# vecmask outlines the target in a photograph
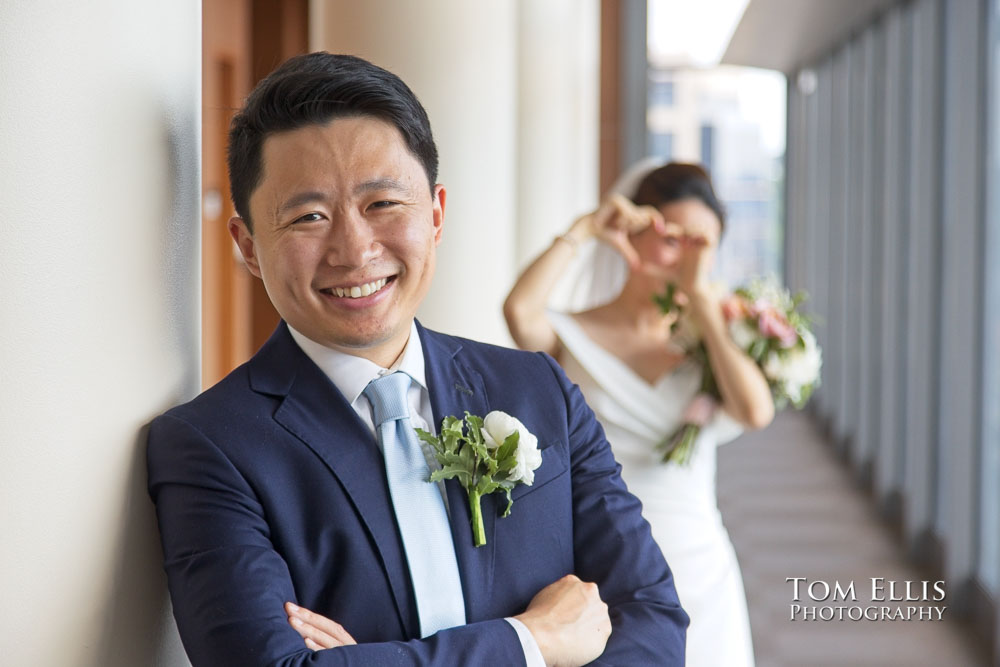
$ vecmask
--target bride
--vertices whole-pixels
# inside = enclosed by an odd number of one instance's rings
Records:
[[[755,363],[730,340],[718,296],[707,281],[725,217],[706,172],[697,165],[673,163],[624,178],[616,193],[609,196],[597,210],[581,217],[522,273],[503,306],[510,333],[519,347],[551,353],[580,387],[604,428],[630,491],[640,498],[655,537],[672,569],[680,601],[692,620],[687,634],[687,664],[693,667],[754,665],[745,595],[736,557],[718,510],[715,490],[716,446],[735,438],[743,428],[762,428],[772,420],[774,408],[767,382]],[[664,291],[666,283],[674,283],[685,318],[700,332],[723,401],[702,429],[687,464],[664,464],[657,446],[685,420],[690,420],[701,381],[701,368],[672,340],[671,325],[676,316],[664,316],[651,297]],[[584,245],[598,245],[571,287],[584,286],[585,309],[565,314],[548,309],[551,295]],[[604,244],[587,244],[596,238]]]

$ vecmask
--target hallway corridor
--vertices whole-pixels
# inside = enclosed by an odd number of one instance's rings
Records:
[[[943,611],[945,621],[791,621],[792,585],[785,577],[806,577],[808,581],[840,582],[843,587],[855,581],[857,602],[811,602],[803,589],[801,605],[832,606],[892,606],[916,603],[871,603],[871,577],[882,577],[887,581],[923,580],[929,578],[904,561],[901,548],[878,517],[868,496],[853,481],[850,471],[840,463],[806,414],[785,412],[765,431],[746,435],[735,443],[719,448],[719,504],[743,569],[758,667],[927,666],[967,667],[988,665],[964,625],[949,620],[951,610]],[[953,586],[947,581],[945,590],[950,596]],[[941,602],[928,605],[948,605],[948,598]]]

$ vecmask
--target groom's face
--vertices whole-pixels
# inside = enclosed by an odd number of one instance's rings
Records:
[[[250,197],[250,214],[254,227],[252,234],[240,218],[230,220],[230,230],[242,252],[250,271],[261,279],[278,313],[294,328],[316,342],[389,366],[405,345],[412,320],[429,287],[434,272],[436,248],[441,238],[445,197],[443,186],[430,187],[423,167],[407,147],[397,127],[374,117],[351,117],[274,134],[264,141],[261,182]]]

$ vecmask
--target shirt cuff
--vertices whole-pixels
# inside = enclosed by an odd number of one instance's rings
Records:
[[[526,662],[527,667],[546,667],[545,662],[535,638],[523,623],[510,617],[504,619],[513,627],[517,634],[520,641]]]

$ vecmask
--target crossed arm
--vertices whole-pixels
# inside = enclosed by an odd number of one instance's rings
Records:
[[[567,575],[541,590],[529,604],[525,612],[514,617],[527,627],[537,642],[546,665],[576,667],[590,662],[602,654],[611,631],[611,626],[607,604],[601,601],[597,584],[584,582],[574,575]],[[358,644],[338,622],[287,601],[285,608],[289,623],[300,635],[309,649],[316,651]]]

